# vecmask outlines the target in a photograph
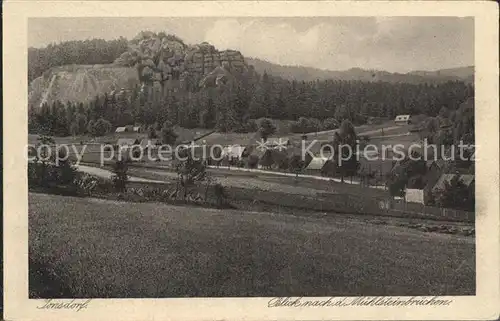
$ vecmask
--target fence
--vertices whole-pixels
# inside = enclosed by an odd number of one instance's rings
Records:
[[[431,207],[418,204],[411,204],[397,201],[382,197],[360,197],[360,195],[344,194],[329,194],[323,193],[316,197],[278,192],[239,188],[232,188],[227,190],[229,199],[254,201],[258,201],[274,205],[300,209],[304,209],[329,212],[346,213],[415,218],[422,218],[442,221],[475,222],[475,213],[457,210]]]
[[[461,210],[447,208],[443,208],[428,206],[418,203],[410,203],[403,200],[400,201],[396,200],[392,202],[392,206],[391,210],[396,211],[408,213],[420,213],[423,215],[441,219],[446,220],[460,221],[467,222],[475,222],[475,213]]]

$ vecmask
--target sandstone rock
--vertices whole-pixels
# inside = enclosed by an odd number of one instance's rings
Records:
[[[235,80],[238,73],[246,72],[248,68],[243,56],[239,51],[231,50],[219,51],[212,45],[206,42],[192,46],[188,46],[174,36],[145,31],[140,33],[130,41],[130,49],[118,57],[113,64],[94,66],[66,66],[53,68],[40,77],[32,81],[29,88],[29,105],[39,106],[45,102],[51,104],[54,100],[78,102],[83,102],[95,97],[119,88],[130,88],[138,84],[142,85],[167,79],[172,80],[172,84],[177,83],[180,88],[186,89],[188,84],[192,88],[198,86],[221,86]]]

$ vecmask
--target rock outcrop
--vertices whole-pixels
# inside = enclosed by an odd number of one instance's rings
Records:
[[[174,36],[161,33],[157,34],[149,32],[143,32],[132,40],[128,51],[121,55],[114,63],[124,66],[136,66],[140,80],[144,83],[159,82],[163,84],[170,80],[179,80],[184,87],[191,83],[204,86],[213,82],[203,80],[206,76],[211,75],[217,69],[219,74],[222,67],[228,73],[233,75],[243,73],[247,68],[244,57],[239,51],[232,50],[218,51],[214,46],[204,42],[200,44],[189,46],[185,44],[181,40]],[[225,77],[230,79],[235,77]]]
[[[135,68],[106,65],[95,65],[91,66],[77,65],[74,66],[66,66],[53,68],[48,71],[42,76],[35,79],[30,83],[28,97],[28,101],[31,106],[38,107],[45,103],[51,104],[55,101],[58,100],[64,103],[68,101],[73,102],[84,102],[97,96],[106,93],[119,92],[123,89],[131,88],[140,83]]]
[[[57,67],[46,71],[44,75],[32,81],[29,90],[29,105],[40,106],[44,103],[51,103],[57,100],[64,102],[83,102],[105,93],[121,92],[136,85],[140,84],[144,90],[181,90],[195,91],[205,87],[221,86],[235,80],[248,69],[247,65],[243,56],[239,51],[231,50],[219,51],[212,45],[205,42],[200,44],[188,46],[180,38],[162,33],[142,32],[129,42],[129,49],[109,65],[89,66],[78,65]]]

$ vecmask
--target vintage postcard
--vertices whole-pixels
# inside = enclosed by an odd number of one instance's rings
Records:
[[[468,1],[450,2],[248,1],[153,2],[115,1],[7,1],[4,5],[4,235],[4,319],[9,320],[495,320],[500,316],[498,35],[498,5],[494,2]]]

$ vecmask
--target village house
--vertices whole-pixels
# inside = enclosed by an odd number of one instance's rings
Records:
[[[446,183],[449,183],[458,175],[461,182],[468,188],[472,188],[475,180],[475,176],[470,174],[443,174],[438,180],[437,182],[432,189],[433,192],[444,189]]]
[[[140,126],[126,125],[128,126],[124,126],[118,127],[116,128],[115,133],[133,132],[140,133],[142,132],[142,127]]]
[[[328,158],[324,157],[319,157],[313,156],[309,164],[307,165],[306,170],[321,171],[323,167],[328,160]]]
[[[148,148],[154,149],[161,145],[161,140],[159,139],[142,139],[140,143],[141,148],[142,148],[145,150],[150,149]]]
[[[115,131],[115,133],[122,133],[126,131],[126,128],[124,127],[117,127]]]
[[[411,116],[409,115],[397,115],[394,121],[396,125],[406,125],[411,124]]]
[[[140,142],[138,139],[130,138],[121,138],[117,140],[117,143],[118,147],[124,147],[136,145],[140,144]]]
[[[281,137],[277,138],[273,137],[274,138],[268,138],[266,142],[266,146],[270,148],[273,148],[281,146],[281,147],[285,147],[290,145],[291,143],[290,139],[287,137]]]

